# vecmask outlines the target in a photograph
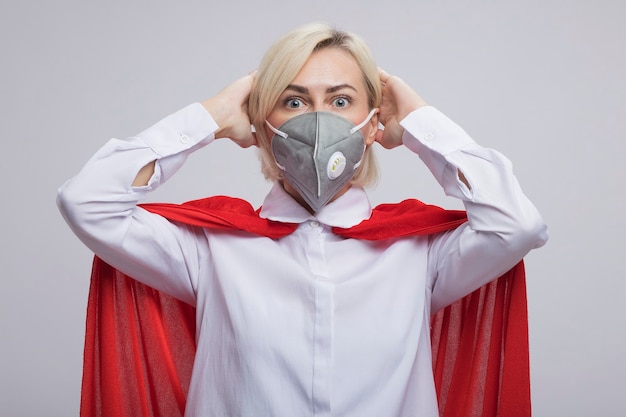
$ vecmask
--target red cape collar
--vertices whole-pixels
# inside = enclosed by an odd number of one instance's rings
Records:
[[[274,239],[283,237],[295,231],[298,225],[293,223],[283,223],[259,217],[259,210],[255,210],[247,201],[232,197],[216,196],[192,201],[181,204],[158,203],[142,204],[142,208],[176,222],[215,229],[240,230]],[[371,240],[380,240],[389,238],[432,234],[456,228],[467,220],[465,212],[445,210],[439,207],[425,204],[416,199],[408,199],[396,204],[383,204],[374,208],[370,218],[351,228],[343,228],[333,227],[333,233],[344,237]]]

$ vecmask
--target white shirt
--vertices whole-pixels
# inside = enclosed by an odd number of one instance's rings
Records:
[[[333,226],[350,227],[371,216],[371,206],[363,189],[354,187],[313,216],[294,200],[276,183],[264,201],[261,217],[300,224],[295,232],[277,241],[239,231],[217,231],[175,224],[135,206],[139,200],[173,174],[190,153],[211,142],[218,127],[203,107],[196,103],[168,117],[137,136],[124,141],[113,139],[97,152],[79,174],[61,187],[58,201],[62,213],[76,234],[102,259],[135,278],[197,307],[197,350],[185,416],[438,416],[431,360],[429,322],[431,313],[467,294],[511,268],[531,249],[542,245],[547,239],[546,226],[513,177],[510,162],[497,152],[478,146],[463,130],[431,106],[420,108],[403,120],[405,145],[420,156],[448,194],[463,200],[470,220],[458,229],[431,237],[410,237],[371,242],[338,237],[331,232]],[[130,186],[139,168],[156,159],[155,173],[146,187]],[[458,170],[463,173],[471,188],[458,179]]]

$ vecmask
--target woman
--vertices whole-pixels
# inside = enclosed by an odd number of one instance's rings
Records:
[[[176,112],[132,139],[110,141],[59,192],[59,208],[74,231],[100,258],[137,280],[195,306],[197,349],[185,415],[298,416],[308,415],[367,416],[438,416],[431,360],[429,315],[494,279],[518,263],[528,251],[544,244],[548,235],[540,216],[519,188],[508,160],[497,152],[478,146],[462,129],[424,101],[400,79],[377,69],[366,46],[356,36],[321,25],[306,25],[288,34],[269,50],[257,73],[241,78],[210,99]],[[169,220],[136,205],[150,191],[173,175],[189,154],[221,138],[229,138],[243,147],[259,145],[264,175],[275,182],[258,215],[276,225],[295,225],[288,233],[274,239],[242,230],[203,228]],[[387,148],[405,145],[423,160],[447,194],[463,200],[469,221],[450,231],[368,240],[343,237],[336,231],[355,227],[373,216],[363,187],[375,179],[375,164],[369,148],[376,142]]]

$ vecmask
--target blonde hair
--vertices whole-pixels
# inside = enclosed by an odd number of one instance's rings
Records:
[[[314,23],[302,26],[288,33],[271,46],[260,63],[251,92],[248,105],[249,116],[255,128],[260,150],[259,154],[263,173],[268,180],[279,180],[282,176],[271,150],[271,138],[266,134],[265,120],[273,109],[280,95],[293,80],[313,53],[324,48],[338,48],[347,52],[354,58],[362,72],[367,92],[369,109],[379,106],[381,99],[381,89],[377,67],[369,48],[359,37],[351,33],[337,30],[325,24]],[[378,167],[370,145],[366,150],[361,164],[351,181],[352,185],[369,186],[374,185],[378,179]]]

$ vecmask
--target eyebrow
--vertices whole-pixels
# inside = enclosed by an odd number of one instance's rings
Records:
[[[329,87],[326,89],[326,93],[332,93],[346,88],[354,90],[356,92],[356,88],[349,84],[345,83],[334,86]],[[309,89],[303,86],[290,84],[285,88],[285,91],[292,90],[302,94],[309,94]]]

